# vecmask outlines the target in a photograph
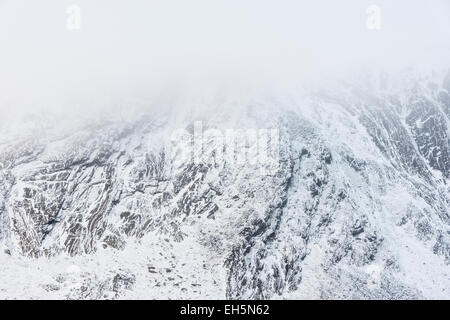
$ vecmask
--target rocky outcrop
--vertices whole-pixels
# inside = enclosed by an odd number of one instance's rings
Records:
[[[171,244],[195,243],[203,259],[219,262],[224,276],[214,273],[203,263],[205,273],[211,272],[212,287],[223,293],[223,297],[237,299],[269,299],[278,297],[355,298],[388,298],[449,297],[448,278],[444,270],[450,262],[449,131],[450,89],[447,82],[438,83],[430,80],[393,92],[377,92],[360,87],[350,88],[351,94],[344,97],[338,92],[314,95],[313,100],[298,101],[291,106],[270,111],[255,115],[250,106],[242,120],[262,128],[278,128],[280,146],[277,171],[268,172],[251,163],[203,162],[187,161],[175,167],[168,137],[164,133],[170,120],[159,121],[148,114],[130,122],[107,122],[61,135],[23,133],[20,140],[8,140],[6,136],[0,142],[0,241],[9,255],[51,259],[61,255],[77,256],[94,255],[100,250],[126,252],[130,243],[139,243],[150,236],[160,239],[166,249],[148,248],[172,261],[167,272],[157,272],[154,267],[116,272],[105,278],[86,273],[81,284],[63,296],[67,298],[116,298],[140,285],[138,272],[145,272],[147,276],[165,276],[155,282],[179,292],[201,291],[199,283],[186,285],[180,280],[190,276],[176,273],[191,257],[178,257]],[[427,274],[435,283],[434,291],[423,285],[420,273]],[[44,285],[46,291],[58,291],[61,284]],[[192,121],[187,120],[184,128],[192,128]],[[249,150],[254,146],[248,141],[244,149]]]

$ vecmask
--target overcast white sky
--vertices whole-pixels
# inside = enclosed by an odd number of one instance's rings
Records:
[[[450,1],[442,0],[309,0],[178,0],[0,0],[0,115],[31,106],[66,103],[79,100],[81,104],[97,99],[106,103],[105,98],[116,94],[131,95],[138,91],[145,92],[166,84],[186,80],[192,86],[203,86],[218,79],[239,83],[265,81],[277,83],[353,70],[365,66],[378,66],[386,68],[400,68],[411,64],[424,67],[448,67],[450,63]],[[66,7],[72,3],[81,7],[81,29],[76,31],[66,29]],[[366,28],[366,8],[372,3],[381,8],[381,28],[378,32]]]

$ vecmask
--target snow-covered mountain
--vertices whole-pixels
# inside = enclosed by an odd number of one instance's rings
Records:
[[[20,125],[4,126],[0,138],[0,298],[54,298],[83,299],[124,298],[214,298],[253,299],[336,298],[379,299],[450,298],[450,76],[436,73],[431,76],[416,76],[395,84],[388,79],[362,81],[325,86],[307,93],[262,95],[242,100],[222,96],[205,107],[210,112],[196,113],[186,106],[161,105],[158,112],[141,112],[129,118],[86,122],[69,127],[63,122],[49,124],[41,119],[30,119]],[[276,129],[274,158],[276,166],[269,169],[257,161],[218,161],[216,149],[207,147],[217,140],[203,136],[203,155],[208,159],[180,161],[179,141],[173,139],[173,132],[181,128],[195,139],[195,125],[199,122],[207,130]],[[248,138],[241,147],[249,155],[262,143]]]

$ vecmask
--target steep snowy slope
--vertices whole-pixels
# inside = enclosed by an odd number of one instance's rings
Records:
[[[218,100],[208,115],[180,115],[177,109],[163,113],[141,113],[132,120],[83,123],[75,129],[61,130],[34,119],[27,128],[14,127],[17,133],[5,129],[0,138],[0,242],[4,249],[0,253],[0,298],[210,298],[267,299],[290,298],[450,298],[450,144],[450,77],[413,78],[399,86],[374,86],[373,82],[333,86],[309,94],[264,96],[241,102]],[[176,129],[185,129],[195,141],[198,122],[206,130],[277,129],[276,133],[262,146],[261,140],[248,138],[239,150],[246,150],[247,161],[222,160],[213,146],[214,138],[203,136],[203,161],[181,158],[179,145],[184,141],[170,138]],[[262,162],[252,159],[255,149],[270,154]]]

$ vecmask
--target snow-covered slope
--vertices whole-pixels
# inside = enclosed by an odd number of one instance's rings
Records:
[[[260,96],[242,101],[218,99],[207,115],[179,114],[183,107],[157,113],[147,112],[123,121],[84,122],[74,129],[62,123],[49,125],[37,119],[3,129],[0,139],[0,278],[0,298],[236,298],[240,299],[325,298],[450,298],[450,121],[450,77],[435,76],[410,80],[389,88],[372,82],[331,86],[308,94]],[[192,133],[199,120],[205,129],[278,129],[278,142],[276,170],[266,170],[261,163],[217,161],[215,151],[204,151],[211,161],[178,161],[171,135],[178,127]],[[243,147],[250,155],[255,142],[250,139]]]

